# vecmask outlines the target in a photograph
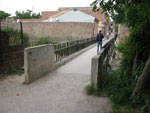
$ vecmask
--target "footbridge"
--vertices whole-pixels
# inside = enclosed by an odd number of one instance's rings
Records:
[[[113,56],[113,52],[114,39],[113,35],[109,40],[103,40],[103,47],[97,55],[96,43],[92,40],[86,42],[88,43],[80,43],[77,41],[72,44],[50,45],[39,46],[25,49],[25,72],[24,76],[26,85],[24,84],[20,85],[20,84],[11,85],[11,87],[7,88],[4,86],[10,86],[9,82],[0,82],[0,89],[2,89],[0,96],[0,113],[110,113],[112,108],[112,107],[107,97],[87,96],[85,92],[85,86],[92,83],[94,87],[99,87],[101,78],[108,72]],[[65,47],[70,47],[73,46],[75,47],[71,50]],[[75,53],[71,53],[72,51],[76,51]],[[18,96],[14,95],[18,92]]]

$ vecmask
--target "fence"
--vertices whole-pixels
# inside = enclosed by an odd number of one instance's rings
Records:
[[[1,65],[4,67],[12,66],[16,68],[23,67],[24,63],[24,46],[22,45],[14,45],[16,46],[11,46],[3,48],[3,55],[2,60],[3,60]]]
[[[21,67],[23,67],[24,61],[24,51],[23,40],[23,36],[22,23],[20,23],[20,30],[15,30],[9,27],[7,27],[1,28],[1,20],[0,23],[0,72],[5,71],[2,69],[7,68],[10,66],[12,66],[16,68]]]
[[[86,39],[78,40],[62,43],[54,45],[55,53],[55,62],[61,61],[62,59],[80,50],[86,47],[88,47],[88,46],[93,44],[97,42],[96,41],[95,38],[90,38]]]
[[[115,38],[112,38],[111,40],[104,45],[102,50],[101,50],[100,54],[95,56],[95,57],[92,58],[92,63],[91,76],[91,80],[92,88],[99,89],[103,87],[104,83],[104,79],[107,74],[111,68],[111,65],[113,61],[114,51],[114,46]]]

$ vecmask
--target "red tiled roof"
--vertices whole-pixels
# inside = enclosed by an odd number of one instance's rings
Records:
[[[34,22],[43,20],[45,19],[40,18],[38,19],[18,19],[23,22],[27,21],[30,22],[34,21]]]
[[[92,12],[94,11],[84,10],[80,10],[80,11],[89,15],[93,16],[100,21],[105,22],[105,15],[100,12],[102,11]]]
[[[43,11],[42,14],[42,19],[47,19],[51,16],[57,13],[59,11]]]
[[[60,11],[56,11],[58,12],[53,15],[49,17],[54,18],[55,18],[64,14],[72,10],[68,9],[65,9],[65,10]]]

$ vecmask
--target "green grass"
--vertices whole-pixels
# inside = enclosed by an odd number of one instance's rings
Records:
[[[21,76],[24,72],[25,71],[21,68],[16,68],[13,66],[9,66],[4,68],[3,66],[3,68],[0,72],[1,73],[0,76],[2,77],[8,75],[17,75]]]
[[[92,88],[90,84],[85,87],[86,94],[90,96],[91,95],[93,94]]]
[[[48,37],[42,37],[38,39],[30,42],[29,43],[30,46],[34,46],[48,44],[56,44],[57,42],[53,40],[52,40]]]
[[[21,76],[24,72],[25,71],[21,68],[14,68],[13,66],[9,66],[7,69],[7,72],[5,73],[12,75],[17,75]]]
[[[89,84],[85,87],[85,91],[88,96],[93,95],[98,96],[102,96],[100,92],[97,88],[95,88],[90,84]],[[102,95],[105,96],[105,95],[106,94]]]

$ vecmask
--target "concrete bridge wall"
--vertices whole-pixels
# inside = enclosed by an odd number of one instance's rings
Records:
[[[53,70],[54,66],[54,46],[52,45],[45,45],[41,46],[37,46],[28,48],[25,49],[24,58],[25,74],[25,82],[26,84],[30,83],[35,80],[39,78],[52,70]]]
[[[97,55],[92,58],[91,71],[91,83],[93,88],[98,89],[103,87],[104,79],[105,75],[106,77],[110,69],[113,62],[114,48],[114,46],[115,38],[113,38],[105,44],[98,55]]]

